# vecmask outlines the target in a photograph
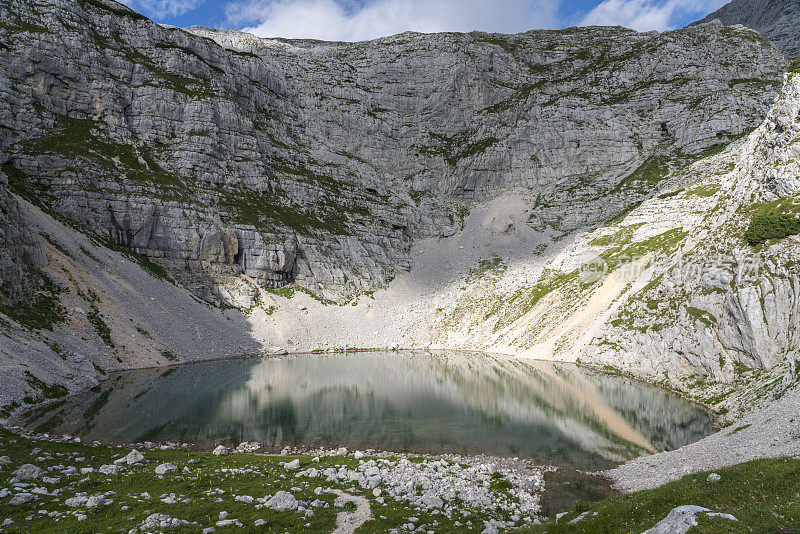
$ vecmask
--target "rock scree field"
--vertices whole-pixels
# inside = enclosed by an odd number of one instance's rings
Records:
[[[795,0],[735,0],[688,27],[656,33],[597,26],[518,33],[406,33],[355,43],[259,37],[245,32],[159,24],[113,0],[0,0],[0,422],[0,532],[766,532],[800,532],[800,55],[800,8]]]

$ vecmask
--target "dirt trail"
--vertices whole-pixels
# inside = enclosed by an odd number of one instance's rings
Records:
[[[352,512],[342,512],[338,513],[336,521],[336,528],[331,534],[352,534],[358,528],[366,522],[373,519],[371,512],[369,501],[364,497],[351,495],[336,489],[328,489],[327,493],[333,493],[337,495],[337,500],[342,499],[345,501],[354,503],[356,506],[356,510]]]

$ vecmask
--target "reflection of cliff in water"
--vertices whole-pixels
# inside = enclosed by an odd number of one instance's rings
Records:
[[[174,440],[209,445],[223,442],[260,441],[278,449],[286,445],[344,446],[393,450],[500,454],[532,457],[589,468],[620,461],[645,452],[678,447],[709,434],[711,418],[699,408],[675,396],[642,383],[583,370],[575,366],[545,362],[524,362],[473,353],[446,353],[379,352],[199,363],[170,369],[126,372],[103,384],[101,391],[81,394],[52,409],[32,413],[28,423],[42,430],[75,434],[88,438],[126,442]]]

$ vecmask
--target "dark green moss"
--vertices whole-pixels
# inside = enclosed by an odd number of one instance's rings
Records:
[[[30,387],[39,391],[38,397],[34,402],[42,402],[44,400],[61,398],[68,394],[68,390],[64,385],[58,384],[48,384],[39,379],[28,371],[25,371],[25,381]]]
[[[103,319],[97,307],[93,303],[91,310],[86,314],[89,321],[94,327],[98,335],[108,347],[114,348],[115,344],[111,336],[111,331],[107,324]]]
[[[749,226],[744,233],[744,239],[751,245],[756,245],[764,243],[768,241],[782,239],[789,236],[800,234],[800,218],[792,215],[784,214],[767,214],[763,215],[757,215],[752,218]]]
[[[65,311],[59,300],[60,288],[55,284],[42,272],[36,272],[35,276],[38,280],[38,287],[32,296],[12,304],[0,305],[0,312],[24,327],[31,330],[45,330],[52,331],[55,325],[64,321],[66,316]]]

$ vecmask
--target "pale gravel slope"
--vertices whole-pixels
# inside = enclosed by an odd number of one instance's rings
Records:
[[[779,400],[749,414],[740,420],[714,435],[676,450],[635,459],[605,473],[613,480],[616,487],[625,493],[654,488],[692,473],[708,471],[757,459],[789,456],[800,457],[800,388],[794,388]]]

